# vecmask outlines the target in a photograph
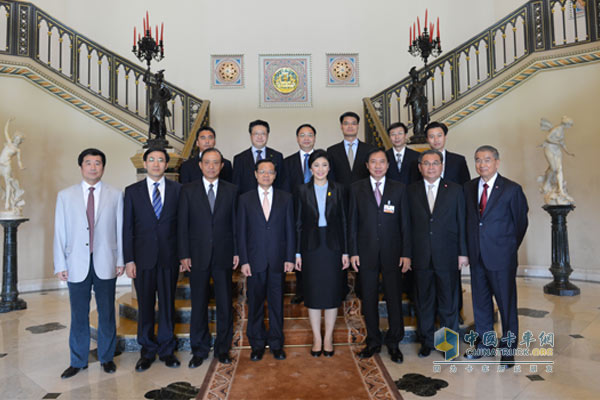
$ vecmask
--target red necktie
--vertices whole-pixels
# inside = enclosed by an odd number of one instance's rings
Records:
[[[93,253],[93,248],[94,228],[95,218],[94,211],[95,213],[94,192],[95,188],[90,186],[89,191],[87,204],[87,208],[86,212],[89,230],[89,244],[90,254]]]
[[[480,205],[480,216],[483,216],[485,209],[487,204],[488,198],[487,190],[489,187],[487,183],[484,183],[483,186],[483,192],[481,196]]]

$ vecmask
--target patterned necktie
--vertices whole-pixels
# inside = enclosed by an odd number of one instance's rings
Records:
[[[270,212],[270,206],[268,198],[268,191],[264,191],[264,196],[262,204],[263,212],[266,220],[270,219],[269,218]]]
[[[308,160],[310,155],[307,153],[305,153],[304,156],[304,183],[308,183],[310,181],[312,174],[312,173],[309,167]]]
[[[155,182],[154,184],[154,188],[152,200],[152,204],[153,206],[154,212],[157,218],[160,218],[163,206],[162,204],[161,195],[159,188],[159,182]]]
[[[381,184],[381,182],[376,182],[376,187],[374,193],[375,197],[378,207],[380,206],[382,198],[382,195],[379,188]]]
[[[214,211],[215,199],[214,184],[210,183],[209,186],[208,194],[207,194],[211,212],[212,214]]]
[[[402,157],[401,153],[397,153],[396,156],[397,167],[399,172],[401,171]]]
[[[94,192],[95,188],[90,186],[89,190],[86,213],[88,225],[89,235],[89,246],[90,254],[93,253],[94,226],[95,224],[95,207]]]
[[[256,150],[256,162],[258,162],[258,161],[263,159],[262,154],[262,150]]]
[[[434,185],[429,183],[428,188],[427,196],[430,212],[433,213],[435,201]]]
[[[348,147],[348,149],[347,156],[351,171],[353,168],[354,160],[353,143],[350,143]]]
[[[484,183],[483,186],[483,191],[481,196],[480,205],[480,216],[483,216],[487,203],[488,199],[488,194],[487,190],[489,187],[490,186],[486,183]]]

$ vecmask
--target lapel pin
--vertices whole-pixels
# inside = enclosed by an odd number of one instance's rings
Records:
[[[329,192],[328,191],[327,196],[331,196],[331,192]]]

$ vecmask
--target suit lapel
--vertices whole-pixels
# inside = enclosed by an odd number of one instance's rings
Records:
[[[155,219],[156,217],[148,190],[146,182],[146,178],[144,178],[138,185],[137,189],[140,200],[145,206],[150,215],[152,215]]]
[[[107,200],[107,193],[106,195],[107,190],[107,186],[103,185],[102,189],[100,191],[100,195],[98,201],[97,211],[95,214],[95,219],[94,224],[96,225],[99,220],[100,215],[102,211]]]
[[[174,200],[174,193],[172,183],[169,179],[165,178],[165,191],[164,196],[165,200],[163,206],[163,210],[161,213],[160,219],[162,219],[165,213],[164,211],[167,209],[167,206],[170,206],[171,202],[175,201]]]
[[[331,220],[330,215],[334,207],[334,203],[339,200],[335,198],[335,186],[331,182],[329,183],[328,184],[328,189],[326,195],[325,212],[326,220]]]
[[[434,204],[434,209],[433,213],[436,213],[441,207],[446,199],[447,195],[447,186],[446,182],[442,179],[441,179],[438,186],[438,189],[436,197]]]
[[[303,169],[304,167],[304,161],[301,156],[300,152],[297,152],[295,157],[296,159],[294,170],[296,171],[296,174],[301,182],[304,183],[304,173]]]
[[[425,209],[430,216],[431,214],[431,210],[430,210],[426,192],[425,187],[425,183],[421,180],[418,185],[417,192],[418,190],[419,204],[422,204]],[[435,209],[435,203],[434,205],[434,211]]]
[[[363,148],[364,147],[360,145],[363,143],[359,140],[357,142],[357,148],[356,153],[355,153],[353,162],[352,171],[354,171],[357,166],[357,160],[361,158],[360,155],[362,155]]]
[[[311,181],[308,185],[309,190],[308,201],[309,204],[314,213],[318,216],[319,214],[318,207],[318,203],[316,197],[316,193],[314,185],[315,184]]]
[[[366,178],[368,179],[364,182],[366,183],[363,187],[363,192],[365,193],[365,197],[369,199],[370,203],[371,201],[375,207],[378,208],[374,192],[372,189],[370,178]],[[383,192],[382,194],[382,205],[383,203]]]

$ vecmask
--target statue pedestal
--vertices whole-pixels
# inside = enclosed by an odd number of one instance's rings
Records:
[[[20,310],[28,308],[26,302],[18,297],[17,282],[17,229],[20,224],[29,220],[28,218],[13,218],[11,219],[0,219],[0,223],[4,228],[4,243],[3,266],[3,273],[2,290],[0,304],[0,313],[4,313],[16,310]]]
[[[570,265],[570,261],[568,239],[568,234],[566,220],[567,214],[576,207],[573,205],[544,205],[542,208],[551,215],[552,233],[552,263],[549,269],[554,278],[554,281],[544,286],[544,293],[560,296],[575,296],[580,294],[580,289],[569,281],[569,277],[573,270]]]

